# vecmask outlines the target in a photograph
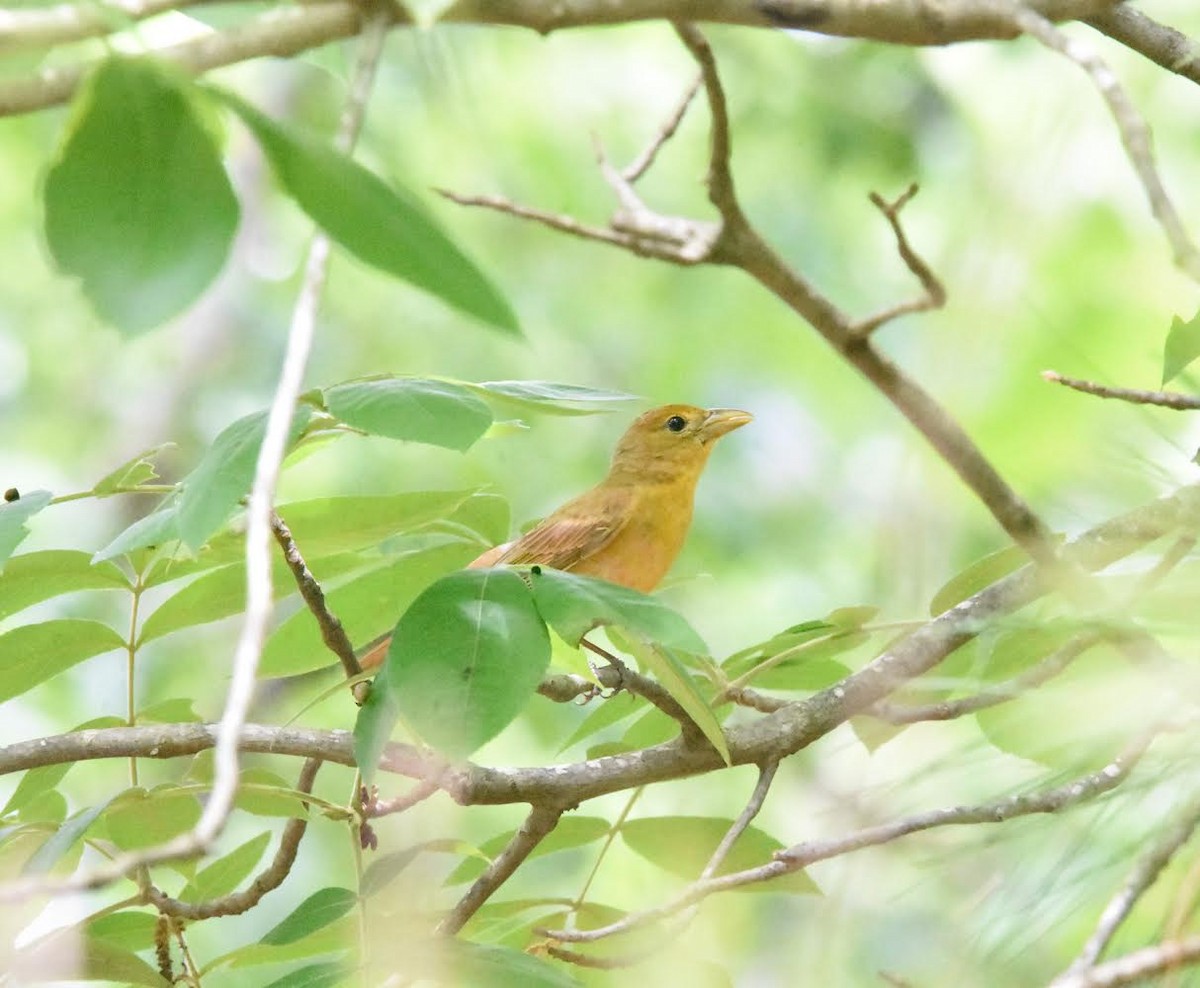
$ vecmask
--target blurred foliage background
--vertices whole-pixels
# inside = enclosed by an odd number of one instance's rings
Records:
[[[527,338],[510,340],[336,253],[308,379],[313,386],[381,372],[444,375],[470,380],[545,379],[629,391],[654,404],[675,401],[748,408],[757,421],[721,444],[700,487],[694,532],[665,593],[720,655],[843,605],[874,604],[888,622],[923,618],[933,591],[973,559],[1006,544],[996,524],[907,424],[785,308],[734,271],[677,269],[440,200],[432,189],[494,194],[603,223],[614,205],[593,161],[592,134],[618,163],[632,158],[673,108],[695,69],[666,25],[650,24],[552,34],[460,27],[392,33],[358,157],[372,169],[410,185],[512,300]],[[903,215],[912,240],[949,289],[947,307],[882,329],[883,347],[957,416],[1006,478],[1059,530],[1071,534],[1195,477],[1196,424],[1178,413],[1094,400],[1041,381],[1042,368],[1132,387],[1156,387],[1170,318],[1195,311],[1196,287],[1175,271],[1100,98],[1077,68],[1027,40],[917,51],[789,33],[713,27],[709,32],[730,96],[736,177],[745,209],[780,252],[848,310],[865,314],[916,291],[867,192],[893,197],[915,179],[923,189]],[[269,401],[310,228],[281,194],[240,124],[227,126],[228,164],[244,208],[238,243],[218,283],[185,317],[130,341],[100,323],[72,285],[54,272],[40,233],[39,183],[69,110],[59,108],[0,124],[0,231],[0,484],[80,491],[138,450],[171,441],[164,474],[177,480],[224,425]],[[708,902],[688,933],[655,960],[704,984],[877,984],[880,970],[923,984],[1028,985],[1062,968],[1124,872],[1129,851],[1171,804],[1171,788],[1152,778],[1136,790],[1144,819],[1103,804],[1064,817],[920,837],[811,868],[822,896],[734,895]],[[916,726],[871,754],[848,726],[785,764],[759,824],[787,844],[921,809],[1002,795],[1046,771],[990,744],[974,722]],[[342,439],[298,460],[286,473],[280,498],[484,485],[509,499],[514,530],[596,480],[634,408],[607,416],[530,419],[463,454],[376,439]],[[1076,24],[1111,61],[1153,127],[1165,180],[1193,231],[1200,230],[1199,90]],[[216,77],[271,112],[331,135],[354,47],[342,44],[303,58],[239,66]],[[123,658],[100,656],[4,708],[0,743],[54,732],[124,707]],[[156,641],[139,665],[145,702],[188,694],[204,718],[218,716],[235,620]],[[192,949],[202,955],[237,930],[267,929],[318,883],[352,885],[353,859],[342,828],[317,822],[295,879],[245,918],[203,924]],[[707,110],[696,105],[641,187],[653,207],[703,217]],[[588,711],[534,700],[526,716],[476,757],[481,763],[535,764],[582,757],[583,747],[556,750]],[[38,516],[24,548],[99,548],[148,506],[121,498],[68,504]],[[515,808],[458,810],[444,799],[379,826],[385,847],[454,834],[477,844],[519,822]],[[754,783],[749,768],[646,792],[632,813],[736,814]],[[616,846],[591,891],[605,905],[638,909],[664,900],[676,879]],[[532,862],[505,893],[574,895],[594,861],[595,845]],[[252,719],[287,719],[335,681],[335,672],[265,685]],[[379,913],[439,902],[446,863],[430,855]],[[43,613],[121,614],[125,599],[97,594],[45,604]],[[1182,0],[1140,5],[1191,36],[1200,35],[1200,12]],[[302,715],[306,723],[349,727],[353,712],[341,693]],[[75,783],[101,792],[125,766],[90,766]],[[1170,905],[1170,881],[1159,909],[1124,934],[1139,943]],[[320,788],[345,800],[350,773],[327,769]],[[618,794],[584,810],[613,818],[629,797]],[[387,919],[367,917],[365,936],[386,940]],[[226,838],[229,848],[255,831],[241,819]],[[74,912],[95,908],[95,896],[72,902]],[[212,984],[247,984],[226,970]],[[177,14],[164,31],[195,28]]]

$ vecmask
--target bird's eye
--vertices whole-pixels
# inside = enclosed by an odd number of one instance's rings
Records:
[[[666,422],[666,426],[669,431],[676,433],[681,432],[686,426],[686,421],[682,416],[674,415],[669,418]]]

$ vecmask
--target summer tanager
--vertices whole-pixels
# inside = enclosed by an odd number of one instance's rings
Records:
[[[692,517],[694,490],[716,439],[752,420],[751,413],[734,409],[707,409],[674,403],[650,410],[637,418],[618,442],[608,474],[596,487],[566,503],[519,539],[489,549],[468,565],[468,569],[508,564],[538,564],[600,578],[644,592],[652,590],[667,572],[682,547]],[[391,636],[386,635],[366,646],[359,658],[364,670],[377,667],[386,656]]]

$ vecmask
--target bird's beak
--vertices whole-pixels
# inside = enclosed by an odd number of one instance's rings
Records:
[[[711,409],[707,414],[698,431],[702,443],[708,443],[752,421],[753,416],[746,411],[735,409]]]

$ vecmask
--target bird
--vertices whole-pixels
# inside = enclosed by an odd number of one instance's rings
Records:
[[[511,564],[535,564],[602,579],[645,593],[652,591],[667,573],[683,546],[692,519],[695,488],[717,439],[753,420],[750,412],[731,408],[706,409],[686,404],[669,404],[646,411],[633,422],[617,443],[607,475],[594,487],[564,504],[518,539],[488,549],[466,567],[480,568]],[[377,668],[385,658],[392,638],[389,632],[360,649],[359,662],[366,672]]]

